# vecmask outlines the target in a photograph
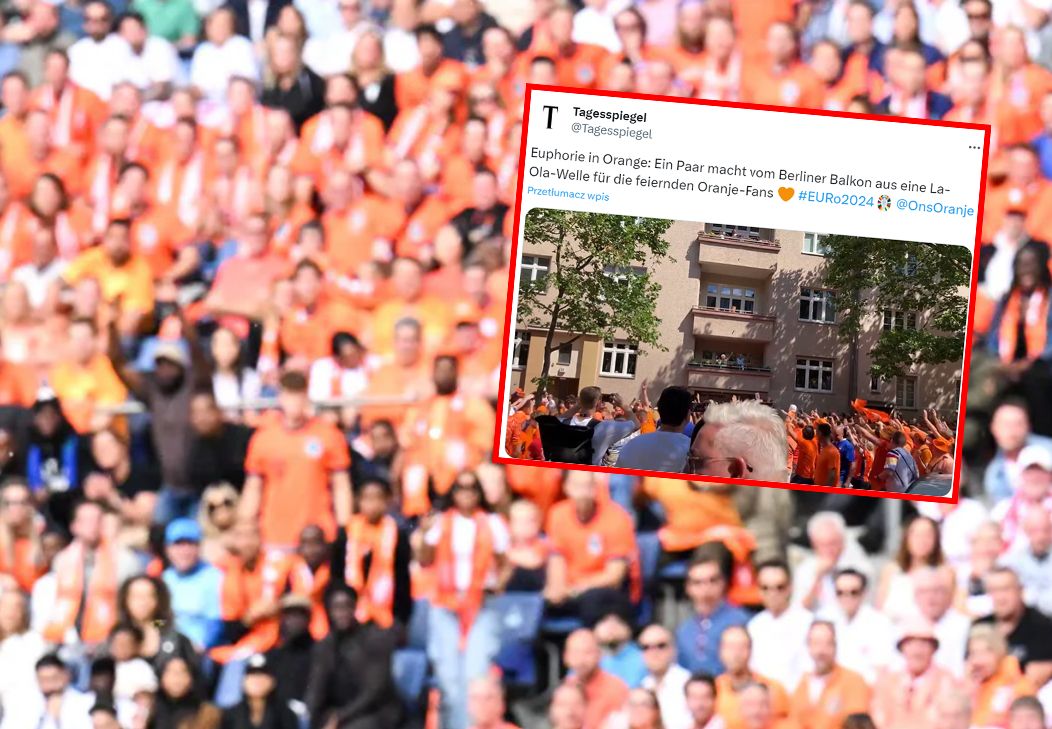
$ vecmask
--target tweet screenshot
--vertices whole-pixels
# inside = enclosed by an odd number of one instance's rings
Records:
[[[911,500],[956,501],[976,268],[974,258],[980,227],[988,126],[921,121],[531,86],[527,90],[506,327],[494,461],[686,479],[707,491],[738,483],[816,491],[839,490]]]

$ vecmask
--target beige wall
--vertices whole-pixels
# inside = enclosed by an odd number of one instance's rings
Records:
[[[847,410],[852,397],[886,401],[894,400],[895,382],[883,383],[878,394],[870,391],[868,353],[877,340],[883,322],[879,313],[868,316],[856,355],[856,388],[851,387],[852,347],[838,338],[837,325],[804,321],[799,319],[800,287],[820,288],[825,257],[803,253],[804,232],[763,229],[761,237],[778,241],[779,247],[734,242],[698,235],[707,228],[704,223],[677,221],[665,235],[670,244],[668,259],[655,263],[641,262],[663,287],[654,312],[660,321],[660,339],[667,352],[650,346],[639,353],[634,378],[601,375],[602,343],[589,336],[575,341],[571,366],[551,368],[564,370],[562,377],[576,378],[578,387],[596,384],[605,392],[616,392],[628,399],[636,397],[643,378],[650,382],[649,393],[654,399],[664,386],[683,385],[715,396],[737,394],[751,397],[756,391],[784,410],[792,403],[803,409]],[[956,411],[961,364],[917,367],[916,404],[920,407],[936,407],[944,412]],[[709,282],[756,290],[756,316],[703,310]],[[796,365],[799,357],[833,360],[833,393],[799,391],[796,387]],[[744,354],[751,365],[762,362],[771,372],[745,372],[689,365],[707,350]],[[512,373],[512,383],[530,390],[541,369],[544,331],[532,330],[528,366]],[[524,253],[545,255],[526,240]],[[564,341],[570,334],[558,333],[555,341]]]

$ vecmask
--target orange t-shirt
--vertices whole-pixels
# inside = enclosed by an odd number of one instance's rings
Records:
[[[797,62],[784,72],[776,75],[767,66],[747,68],[743,80],[743,100],[759,104],[813,108],[822,108],[825,100],[825,90],[817,75],[805,64]]]
[[[762,2],[754,2],[747,0],[733,0],[734,23],[737,29],[741,47],[748,58],[762,56],[765,52],[766,39],[769,27],[776,22],[793,22],[795,18],[795,10],[800,0],[766,0]]]
[[[154,279],[164,278],[179,252],[192,240],[193,234],[179,219],[173,208],[155,206],[135,218],[130,231],[133,251],[147,261]]]
[[[845,718],[852,713],[867,712],[870,706],[871,691],[862,676],[841,666],[836,666],[826,678],[826,681],[816,703],[811,700],[809,683],[811,679],[811,674],[804,675],[791,698],[791,716],[798,724],[809,729],[840,729]]]
[[[725,729],[742,729],[745,725],[740,716],[740,704],[729,675],[724,674],[716,677],[716,712],[724,721]],[[752,680],[767,687],[770,697],[772,718],[776,720],[782,720],[788,717],[790,709],[789,697],[783,686],[778,682],[755,673],[751,675]]]
[[[551,536],[553,551],[563,557],[566,563],[568,586],[572,587],[579,583],[581,579],[601,573],[611,560],[624,560],[633,564],[637,555],[637,548],[632,520],[622,508],[610,501],[598,500],[595,513],[589,522],[583,523],[578,519],[573,501],[565,500],[553,506],[548,515],[546,533]]]
[[[51,173],[63,180],[68,192],[74,193],[79,188],[81,172],[81,162],[73,155],[63,150],[51,150],[43,160],[38,160],[30,155],[28,148],[13,150],[10,154],[5,151],[2,162],[2,167],[10,188],[12,197],[16,199],[23,199],[29,196],[36,181],[43,173]]]
[[[85,278],[95,278],[99,282],[103,298],[108,302],[120,301],[121,311],[133,311],[145,314],[152,312],[154,304],[153,276],[149,263],[144,257],[134,254],[121,266],[115,266],[101,246],[86,250],[70,263],[62,277],[72,285]]]
[[[114,405],[124,402],[127,397],[127,390],[115,371],[109,359],[104,354],[97,354],[84,368],[70,361],[60,361],[52,367],[47,380],[60,401],[63,411],[73,427],[79,432],[84,433],[89,431],[94,407],[100,405]]]
[[[350,465],[349,448],[341,432],[332,425],[321,420],[311,420],[300,428],[289,429],[280,421],[271,422],[260,428],[250,440],[245,464],[247,472],[260,476],[264,482],[260,521],[263,538],[267,544],[295,545],[304,526],[315,524],[322,528],[328,540],[335,539],[336,531],[332,497],[329,485],[330,475],[334,472],[348,469]]]
[[[645,477],[643,481],[643,491],[650,498],[662,505],[667,516],[666,524],[657,532],[662,546],[666,552],[679,552],[695,548],[702,543],[702,534],[709,528],[720,525],[740,526],[741,522],[732,498],[729,494],[720,494],[698,491],[691,487],[691,482],[685,480]]]
[[[836,486],[839,482],[839,466],[840,454],[838,449],[830,443],[822,447],[819,451],[815,461],[814,481],[815,485],[830,486]]]
[[[794,436],[797,446],[797,461],[796,474],[802,478],[814,478],[816,461],[818,453],[817,440],[814,436],[811,440],[803,439],[802,428],[797,428]]]
[[[461,62],[450,59],[443,59],[432,74],[426,76],[420,67],[398,74],[395,79],[395,98],[398,109],[408,109],[423,103],[427,98],[430,92],[432,83],[435,79],[443,79],[452,78],[460,80],[462,88],[466,88],[470,78],[470,74],[466,66]]]
[[[375,397],[401,397],[411,393],[422,396],[431,391],[431,367],[424,357],[417,363],[407,366],[391,361],[379,366],[369,377],[367,395]],[[366,428],[379,420],[388,420],[398,429],[404,419],[408,408],[407,404],[374,404],[361,407],[362,428]]]
[[[36,400],[37,386],[37,379],[32,370],[22,365],[0,360],[0,405],[28,408],[32,406]]]
[[[47,572],[47,568],[42,560],[35,564],[32,558],[32,543],[28,538],[15,538],[10,547],[10,558],[4,551],[0,549],[0,574],[7,574],[13,577],[21,589],[28,593],[32,591],[33,586],[37,579]]]
[[[601,729],[609,716],[623,707],[627,698],[629,690],[627,685],[619,678],[598,668],[583,687],[587,701],[583,729]]]
[[[294,356],[303,356],[313,361],[330,355],[332,348],[332,337],[338,330],[360,335],[363,324],[363,318],[360,312],[345,304],[329,301],[321,302],[311,313],[302,307],[289,312],[281,322],[279,334],[281,348],[286,354]]]

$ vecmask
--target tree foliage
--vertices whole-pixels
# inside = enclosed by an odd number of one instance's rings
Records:
[[[827,250],[824,283],[836,292],[839,337],[851,342],[861,331],[864,318],[875,313],[879,322],[884,309],[917,312],[918,329],[881,330],[878,342],[871,352],[872,364],[870,374],[887,379],[906,373],[913,365],[958,361],[962,357],[967,323],[968,289],[971,278],[972,254],[968,247],[831,235],[821,238]]]
[[[672,220],[535,208],[525,218],[524,239],[526,244],[552,254],[548,275],[534,282],[521,282],[518,301],[518,320],[525,325],[547,331],[540,385],[545,388],[553,350],[557,348],[554,335],[559,330],[573,333],[570,342],[586,335],[594,335],[605,341],[620,338],[664,350],[658,341],[660,321],[654,313],[661,287],[644,268],[632,268],[641,264],[648,266],[668,256],[668,242],[662,237],[672,224]]]

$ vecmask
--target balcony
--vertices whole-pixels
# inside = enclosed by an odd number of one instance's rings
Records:
[[[703,271],[730,276],[765,279],[771,276],[777,267],[777,262],[781,247],[778,239],[764,239],[751,237],[728,235],[703,231],[699,231],[697,238],[699,245],[699,261]]]
[[[763,342],[771,342],[774,336],[776,317],[767,315],[737,312],[701,306],[693,308],[693,332],[695,336],[708,337],[723,339],[742,339]]]
[[[696,389],[725,391],[751,397],[755,392],[766,396],[770,391],[771,369],[764,367],[746,366],[743,370],[732,364],[722,366],[716,362],[702,362],[694,361],[687,365],[688,387]]]

